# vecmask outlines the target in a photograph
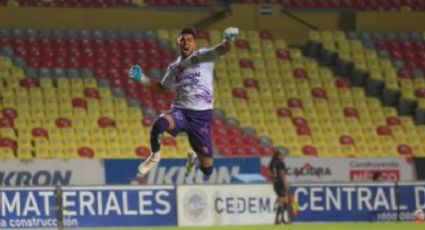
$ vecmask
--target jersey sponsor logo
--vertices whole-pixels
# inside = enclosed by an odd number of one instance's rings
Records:
[[[69,185],[72,177],[72,170],[63,170],[65,171],[57,170],[51,171],[45,170],[27,171],[24,170],[20,171],[0,171],[0,186],[32,186],[37,185],[41,186],[58,185]]]
[[[199,71],[197,72],[196,72],[180,75],[176,77],[176,80],[178,83],[185,80],[196,80],[196,78],[199,78],[201,74]],[[195,84],[199,81],[197,80]],[[191,82],[193,81],[189,81]]]

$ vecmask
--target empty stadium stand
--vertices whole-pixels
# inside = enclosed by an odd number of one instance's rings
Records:
[[[147,6],[164,7],[206,7],[210,6],[209,0],[143,0],[0,0],[0,6],[23,7],[69,7],[92,8],[118,8],[141,7]]]
[[[0,144],[3,158],[67,158],[82,157],[113,158],[147,156],[149,152],[148,145],[149,127],[156,115],[168,108],[173,98],[173,93],[163,91],[155,85],[145,86],[128,79],[127,73],[130,64],[140,64],[153,76],[160,76],[164,68],[175,56],[173,45],[177,35],[177,30],[130,31],[2,29],[0,33],[1,56],[0,63],[2,126]],[[335,157],[403,156],[407,158],[425,153],[421,143],[425,136],[425,128],[416,124],[410,116],[399,116],[396,107],[382,105],[379,99],[370,94],[360,85],[356,85],[343,75],[337,75],[329,68],[321,65],[320,59],[305,57],[300,49],[290,48],[284,40],[276,38],[268,31],[242,31],[231,52],[216,63],[216,95],[213,128],[213,138],[216,156],[270,156],[275,150],[282,151],[288,147],[290,156]],[[339,50],[338,41],[357,51],[344,50],[347,59],[356,54],[383,64],[394,74],[390,61],[378,60],[375,52],[364,49],[361,41],[349,41],[343,32],[311,33],[309,39],[324,43],[325,49]],[[184,135],[174,139],[168,136],[163,141],[164,157],[183,157],[189,145]],[[200,46],[209,46],[220,42],[222,38],[221,32],[216,30],[199,30],[198,35]],[[365,64],[364,71],[370,71],[371,66]],[[324,42],[329,35],[333,42]]]
[[[141,64],[152,75],[158,75],[175,56],[168,41],[157,39],[156,31],[137,31],[119,34],[112,31],[61,31],[11,30],[3,29],[1,38],[2,52],[2,83],[3,113],[2,124],[8,128],[2,129],[5,157],[47,157],[98,157],[102,158],[147,156],[148,152],[148,128],[159,113],[168,109],[174,96],[172,92],[163,92],[155,86],[148,87],[128,79],[128,68],[133,64]],[[235,142],[250,149],[256,154],[270,154],[270,147],[262,147],[256,137],[250,134],[244,135],[236,124],[228,125],[221,116],[214,119],[214,135],[230,135],[243,142]],[[189,147],[186,138],[179,136],[176,141],[170,137],[164,138],[164,157],[184,156]],[[229,149],[223,151],[223,155],[235,153],[229,144]],[[167,38],[168,31],[160,30],[158,35]],[[112,135],[105,146],[105,135]],[[58,140],[53,140],[50,133],[55,133]],[[14,99],[22,96],[22,103]],[[42,140],[43,144],[36,144],[35,140]],[[29,135],[23,141],[24,132]],[[61,139],[69,136],[71,141]],[[30,92],[37,92],[35,98]],[[246,151],[237,151],[244,155]],[[141,124],[134,127],[130,124]]]
[[[367,0],[280,0],[276,1],[272,0],[246,0],[245,3],[258,4],[278,4],[282,5],[286,9],[307,9],[314,10],[318,9],[327,10],[349,10],[372,11],[389,11],[400,10],[409,11],[413,10],[417,11],[421,11],[425,9],[425,2],[418,0],[411,1],[407,0],[375,0],[371,1]]]
[[[351,33],[346,34],[341,31],[311,31],[309,35],[310,44],[307,48],[306,53],[311,56],[315,56],[323,64],[331,67],[337,75],[341,76],[344,80],[355,86],[364,89],[366,94],[375,100],[377,104],[383,104],[382,111],[372,112],[376,116],[381,116],[381,118],[376,118],[376,122],[380,125],[377,131],[379,135],[391,135],[393,139],[389,139],[386,143],[390,143],[391,141],[397,145],[397,151],[405,150],[399,146],[415,146],[413,152],[421,154],[420,141],[423,136],[423,127],[413,115],[416,109],[417,100],[423,100],[414,93],[421,90],[423,86],[424,79],[418,75],[416,78],[411,78],[410,74],[405,75],[398,72],[391,61],[387,52],[381,52],[374,49],[375,44],[366,33],[359,34]],[[416,40],[416,44],[422,44],[422,39],[419,33],[403,33],[402,38]],[[318,53],[314,51],[318,44],[322,47],[323,51]],[[384,38],[383,34],[375,33],[374,36]],[[390,130],[386,130],[381,126],[386,124]],[[365,41],[364,46],[361,40]],[[392,112],[390,113],[382,112],[384,111]],[[385,120],[380,122],[381,119]]]

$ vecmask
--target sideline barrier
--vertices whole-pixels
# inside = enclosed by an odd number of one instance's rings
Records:
[[[266,177],[271,175],[268,169],[270,158],[266,157],[260,158],[219,158],[215,159],[213,175],[206,181],[201,171],[197,170],[193,173],[187,175],[185,165],[186,159],[164,159],[144,178],[137,176],[137,168],[142,160],[130,159],[100,160],[96,159],[84,160],[71,160],[41,159],[25,161],[21,160],[0,160],[0,186],[20,186],[93,185],[141,184],[158,185],[193,184],[228,184],[235,183],[238,176],[242,174],[262,174]],[[380,172],[382,181],[415,181],[414,165],[410,164],[403,158],[301,158],[288,158],[284,160],[288,170],[288,180],[292,182],[364,182],[371,181],[373,172]]]
[[[385,183],[346,184],[296,184],[291,189],[292,193],[298,202],[299,213],[296,217],[296,221],[305,222],[322,222],[361,221],[414,221],[413,213],[417,208],[425,209],[425,183]]]
[[[175,186],[126,186],[68,187],[0,188],[0,228],[55,228],[60,224],[67,228],[88,227],[162,226],[195,226],[272,224],[274,219],[275,201],[276,197],[270,184],[260,185],[185,185]],[[419,208],[425,209],[425,182],[417,183],[374,183],[354,184],[350,183],[340,184],[295,184],[291,185],[291,191],[298,205],[298,214],[294,217],[295,222],[393,221],[413,221],[413,211]]]
[[[208,180],[204,180],[203,174],[200,170],[196,170],[195,173],[187,174],[185,167],[186,159],[162,159],[159,165],[152,170],[145,178],[137,177],[137,168],[141,161],[136,159],[128,159],[105,160],[105,180],[106,184],[146,184],[153,185],[196,184],[229,184],[233,183],[232,178],[240,174],[263,174],[266,178],[269,173],[268,166],[270,159],[269,157],[261,158],[215,158],[213,175]],[[379,172],[383,181],[415,181],[414,166],[401,157],[385,158],[293,158],[287,157],[285,161],[288,171],[288,175],[287,179],[292,182],[366,182],[371,181],[374,172]]]
[[[387,181],[391,182],[398,181],[413,181],[415,180],[413,164],[407,162],[405,158],[399,157],[371,158],[289,158],[285,158],[285,162],[287,169],[287,180],[293,182],[368,182],[372,181],[372,176],[374,172],[380,172],[380,181]],[[268,165],[270,161],[269,157],[261,157],[262,171],[268,174]]]
[[[294,222],[309,222],[380,221],[414,221],[413,212],[418,208],[425,209],[425,183],[402,183],[398,185],[394,183],[370,184],[350,184],[295,184],[291,187],[291,191],[298,204],[298,215],[294,217]],[[180,226],[242,225],[267,224],[272,224],[274,219],[274,202],[276,198],[271,185],[238,185],[216,186],[186,186],[177,186],[178,218]]]
[[[129,186],[121,187],[104,186],[102,187],[64,187],[61,189],[37,187],[27,189],[21,188],[0,188],[0,229],[5,228],[55,228],[62,224],[65,228],[88,227],[143,226],[177,226],[176,200],[175,199],[176,195],[174,186],[155,186],[133,187]]]
[[[179,226],[203,226],[226,225],[242,225],[265,224],[270,224],[274,222],[275,195],[271,185],[236,185],[218,186],[210,185],[202,186],[184,185],[177,187],[178,218]]]
[[[126,160],[115,159],[113,160],[105,160],[105,176],[106,184],[143,184],[156,185],[195,184],[228,184],[232,183],[232,178],[240,174],[246,174],[250,173],[261,174],[261,167],[260,158],[218,158],[214,160],[214,167],[213,172],[209,179],[205,181],[203,173],[199,170],[195,170],[195,172],[190,174],[186,174],[186,159],[162,159],[157,167],[153,168],[146,177],[136,177],[138,165],[143,161],[134,159]]]
[[[73,185],[104,185],[105,181],[104,168],[102,160],[95,159],[85,160],[81,160],[39,159],[34,160],[0,160],[0,187],[7,186],[40,186]]]

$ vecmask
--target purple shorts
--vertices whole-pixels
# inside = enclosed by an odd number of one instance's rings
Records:
[[[175,129],[167,132],[174,136],[181,132],[186,132],[188,136],[189,141],[192,148],[198,155],[212,158],[211,126],[212,120],[212,110],[197,111],[178,108],[173,107],[173,108],[165,113],[172,116],[175,124]]]

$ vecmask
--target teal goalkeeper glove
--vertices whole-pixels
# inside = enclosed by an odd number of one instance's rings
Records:
[[[239,33],[239,29],[236,27],[229,27],[224,30],[224,40],[227,42],[231,42],[235,40]]]
[[[139,82],[142,82],[143,74],[142,67],[138,65],[134,65],[130,68],[129,72],[129,76],[130,78],[135,80]]]

